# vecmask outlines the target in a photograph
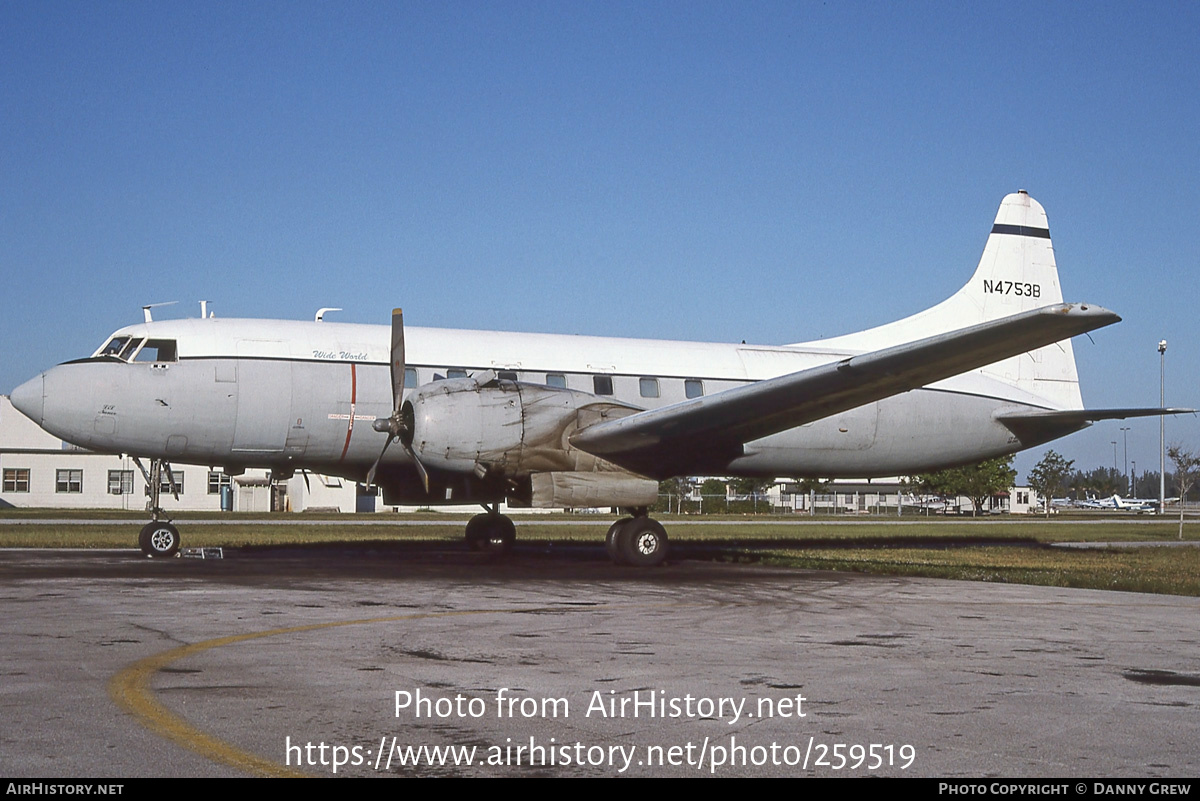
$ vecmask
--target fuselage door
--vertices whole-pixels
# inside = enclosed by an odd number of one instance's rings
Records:
[[[292,413],[292,364],[286,342],[271,340],[247,340],[237,341],[237,414],[233,447],[234,452],[283,452],[287,440]]]

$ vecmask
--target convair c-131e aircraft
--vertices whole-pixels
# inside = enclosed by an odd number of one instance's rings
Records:
[[[1003,200],[976,272],[965,286],[941,304],[902,320],[857,333],[809,343],[757,346],[404,327],[399,309],[388,327],[337,323],[210,318],[152,321],[119,329],[93,356],[55,366],[12,392],[12,404],[52,434],[87,449],[148,458],[152,521],[142,531],[139,544],[148,555],[170,556],[179,549],[179,534],[158,509],[159,474],[172,462],[219,466],[233,475],[248,467],[264,467],[283,477],[298,469],[378,484],[388,505],[479,502],[487,511],[467,523],[467,542],[504,551],[513,544],[514,526],[497,505],[546,507],[611,506],[628,510],[607,532],[608,551],[617,562],[651,566],[666,558],[667,535],[646,513],[656,500],[658,480],[678,475],[865,477],[916,473],[1012,453],[1082,429],[1095,420],[1161,414],[1161,409],[1083,409],[1070,337],[1119,321],[1118,315],[1095,305],[1063,302],[1045,211],[1023,190]]]

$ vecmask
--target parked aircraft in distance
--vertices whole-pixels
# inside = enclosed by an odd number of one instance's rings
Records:
[[[1090,498],[1076,503],[1080,508],[1095,509],[1111,509],[1133,511],[1139,513],[1147,512],[1154,513],[1159,512],[1159,501],[1155,499],[1124,499],[1119,495],[1115,494],[1110,497],[1101,499]],[[1170,502],[1178,499],[1166,499]]]
[[[620,507],[628,512],[609,529],[605,543],[615,562],[656,565],[666,556],[667,534],[647,513],[656,500],[658,480],[678,475],[861,477],[913,474],[1008,454],[1081,430],[1095,420],[1162,414],[1160,409],[1085,410],[1082,402],[1070,337],[1116,322],[1119,316],[1095,305],[1063,302],[1045,211],[1024,190],[1004,197],[974,276],[957,293],[934,307],[891,324],[831,339],[775,347],[404,327],[399,309],[388,327],[332,323],[211,318],[148,321],[120,329],[89,357],[55,366],[12,392],[12,404],[47,430],[81,447],[149,459],[150,521],[138,539],[147,555],[173,555],[180,536],[158,508],[160,473],[173,462],[217,466],[234,475],[248,467],[267,467],[280,477],[301,469],[378,484],[387,504],[479,503],[486,509],[465,526],[469,544],[506,550],[514,540],[514,524],[497,507]]]

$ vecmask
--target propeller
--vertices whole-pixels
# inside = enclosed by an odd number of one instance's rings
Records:
[[[377,470],[388,448],[396,438],[400,440],[405,451],[415,464],[427,493],[429,492],[429,479],[428,472],[412,448],[413,416],[411,405],[404,405],[403,394],[405,378],[405,352],[402,309],[395,308],[392,315],[390,368],[393,403],[393,412],[388,418],[374,421],[372,426],[375,430],[388,435],[381,452],[369,470],[366,478],[368,486],[373,484]]]

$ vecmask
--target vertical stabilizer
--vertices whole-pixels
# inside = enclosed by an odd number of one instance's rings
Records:
[[[945,301],[913,316],[865,331],[820,341],[821,346],[858,351],[875,350],[1062,302],[1062,295],[1046,213],[1040,204],[1023,190],[1003,198],[977,269],[968,283]],[[1052,407],[1062,409],[1083,408],[1071,342],[1066,340],[983,368],[982,373],[1014,385],[1046,401]]]

